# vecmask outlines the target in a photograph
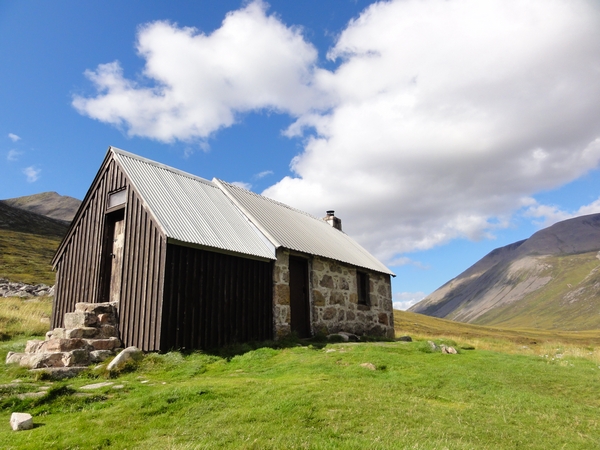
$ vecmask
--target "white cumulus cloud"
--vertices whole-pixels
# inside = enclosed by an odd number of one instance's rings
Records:
[[[327,209],[335,209],[343,221],[345,230],[382,259],[402,263],[404,252],[427,249],[459,237],[482,239],[508,224],[512,213],[526,205],[536,192],[562,185],[597,167],[600,159],[600,27],[600,4],[591,0],[400,0],[373,3],[343,29],[327,56],[339,64],[333,71],[317,67],[317,49],[303,37],[301,29],[285,25],[259,0],[227,15],[220,28],[210,34],[164,22],[150,23],[140,28],[137,45],[139,55],[145,59],[145,85],[126,78],[118,62],[104,64],[86,73],[99,91],[95,97],[75,97],[72,104],[84,115],[127,129],[129,134],[163,141],[204,139],[221,128],[233,125],[239,113],[265,109],[287,114],[297,119],[285,134],[304,138],[305,148],[291,163],[293,173],[264,191],[266,195],[319,216]]]
[[[27,182],[32,183],[38,180],[42,169],[38,169],[33,166],[30,166],[23,169],[22,173],[26,176]]]
[[[292,162],[296,177],[287,177],[265,191],[266,195],[312,212],[334,205],[344,221],[344,228],[383,259],[390,260],[399,253],[429,248],[457,237],[482,239],[507,222],[507,216],[522,205],[524,197],[575,179],[598,165],[600,153],[600,57],[600,7],[595,2],[552,0],[522,2],[505,0],[407,1],[374,3],[343,31],[328,56],[342,60],[335,72],[317,74],[320,85],[328,87],[337,104],[326,112],[303,115],[288,133],[301,133],[310,126],[318,133],[309,139],[304,151]]]
[[[86,75],[96,86],[99,95],[89,98],[76,95],[72,103],[78,111],[98,120],[127,128],[130,135],[149,137],[164,142],[205,138],[218,129],[232,125],[236,120],[236,114],[258,109],[266,109],[297,115],[313,107],[320,99],[311,85],[317,52],[314,47],[303,39],[300,29],[287,27],[275,17],[266,14],[267,4],[255,0],[242,9],[229,13],[219,29],[208,35],[194,28],[181,28],[172,23],[159,21],[143,25],[138,34],[137,51],[146,61],[143,75],[154,83],[149,88],[125,78],[121,66],[117,61],[99,65],[96,70],[86,70]]]
[[[573,211],[566,211],[561,209],[555,205],[548,205],[540,204],[536,202],[527,208],[524,215],[530,217],[537,219],[537,224],[541,229],[552,225],[557,222],[584,215],[600,213],[600,196],[598,199]]]
[[[14,142],[15,142],[21,139],[18,135],[11,133],[8,134],[9,139],[10,139]]]
[[[393,294],[393,308],[399,310],[406,310],[423,299],[427,295],[423,292],[400,292]]]

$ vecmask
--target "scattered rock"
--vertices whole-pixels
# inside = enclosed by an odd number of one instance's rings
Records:
[[[436,351],[440,350],[440,347],[432,341],[427,341],[428,345],[430,346],[431,350],[435,352]]]
[[[31,298],[45,296],[54,296],[54,286],[51,287],[44,284],[33,285],[17,282],[10,282],[5,279],[0,279],[0,297],[10,297]]]
[[[12,430],[17,431],[28,430],[33,428],[33,419],[31,415],[27,413],[20,413],[16,412],[11,414],[10,422]]]
[[[410,342],[412,342],[412,338],[409,336],[402,336],[398,338],[397,337],[397,341]]]
[[[457,354],[457,350],[453,347],[444,345],[442,344],[440,347],[443,354]]]
[[[109,371],[116,370],[120,370],[127,362],[131,361],[135,362],[140,361],[143,357],[143,352],[136,347],[132,346],[127,348],[122,351],[108,364],[107,369]]]
[[[375,371],[376,369],[375,365],[371,363],[363,363],[359,365],[370,370],[371,370]]]

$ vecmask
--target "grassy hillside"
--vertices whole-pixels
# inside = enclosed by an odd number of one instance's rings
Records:
[[[55,276],[51,269],[51,260],[62,238],[66,233],[69,225],[64,222],[12,207],[0,202],[0,278],[32,284],[42,283],[50,285],[54,284]]]
[[[160,448],[181,449],[210,448],[271,449],[291,448],[338,449],[500,449],[599,448],[600,434],[597,411],[600,406],[599,360],[595,349],[600,339],[590,333],[584,346],[577,348],[576,333],[565,333],[551,354],[535,355],[486,350],[474,341],[512,348],[542,346],[553,340],[551,333],[537,335],[456,323],[410,313],[396,312],[397,332],[448,343],[455,336],[457,348],[463,348],[457,356],[431,352],[426,341],[289,345],[285,348],[238,348],[237,356],[227,358],[197,352],[183,355],[176,352],[148,355],[139,367],[114,376],[95,371],[64,382],[45,381],[16,366],[0,367],[0,433],[0,441],[6,449],[70,448]],[[14,434],[7,425],[12,410],[32,413],[36,429]],[[26,340],[20,337],[0,343],[0,359],[9,351],[22,349]],[[82,387],[99,382],[113,383],[99,389],[87,390]],[[39,321],[37,312],[30,322],[23,321],[23,327],[33,326]],[[49,305],[38,303],[41,310]]]
[[[62,238],[55,236],[44,236],[28,233],[18,232],[0,229],[0,278],[32,284],[44,283],[52,286],[55,281],[55,275],[51,267],[51,260]]]
[[[551,278],[549,282],[541,288],[524,296],[521,300],[494,309],[476,319],[473,323],[484,325],[496,325],[506,327],[531,327],[554,330],[581,330],[600,329],[600,261],[597,257],[597,251],[578,255],[554,256],[543,258],[547,268],[540,276],[547,276]]]

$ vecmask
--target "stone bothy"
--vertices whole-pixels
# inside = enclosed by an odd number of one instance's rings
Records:
[[[118,302],[118,330],[123,346],[135,346],[146,351],[165,351],[175,348],[209,348],[240,342],[274,339],[293,333],[301,337],[342,332],[393,337],[393,315],[390,279],[392,272],[341,230],[341,220],[331,211],[322,219],[217,179],[209,181],[112,147],[108,152],[53,260],[57,275],[52,321],[54,328],[65,327],[65,314],[74,311],[76,303]]]

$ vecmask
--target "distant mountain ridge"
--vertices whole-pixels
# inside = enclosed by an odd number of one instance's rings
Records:
[[[54,284],[55,275],[52,271],[51,260],[60,242],[67,232],[70,222],[81,201],[68,197],[64,197],[52,192],[0,201],[0,278],[4,278],[14,282],[23,282],[29,284],[35,284],[42,283],[50,285]]]
[[[0,230],[8,230],[16,232],[27,233],[43,236],[49,236],[62,238],[66,233],[70,223],[64,221],[55,219],[23,209],[17,208],[0,201]]]
[[[55,192],[45,192],[43,193],[3,200],[0,202],[10,206],[24,210],[69,223],[72,221],[82,201],[75,198],[67,196],[62,196]]]
[[[569,330],[600,328],[600,214],[592,214],[563,221],[537,232],[529,238],[494,250],[465,271],[409,309],[413,312],[464,322],[487,325],[519,326]]]

